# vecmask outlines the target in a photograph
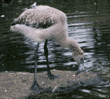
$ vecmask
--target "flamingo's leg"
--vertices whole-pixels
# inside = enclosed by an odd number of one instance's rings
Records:
[[[39,85],[38,85],[36,77],[37,69],[37,64],[38,56],[38,52],[39,42],[36,47],[35,54],[35,70],[33,83],[30,89],[35,92],[37,93],[41,93],[43,90],[43,88]]]
[[[48,60],[48,53],[47,42],[48,40],[45,41],[44,49],[44,53],[46,58],[47,64],[47,74],[49,78],[49,79],[54,80],[56,78],[58,78],[58,76],[51,74],[51,73]]]

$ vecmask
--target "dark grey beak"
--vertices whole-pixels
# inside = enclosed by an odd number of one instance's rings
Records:
[[[84,69],[84,59],[82,60],[81,61],[78,65],[78,69],[75,75],[77,75],[83,71]]]
[[[13,19],[15,20],[11,23],[12,26],[18,24],[19,24],[19,20],[18,22],[17,19]]]
[[[11,26],[15,25],[14,21],[13,23],[12,21]]]

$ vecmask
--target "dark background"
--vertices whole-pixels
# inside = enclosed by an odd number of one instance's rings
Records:
[[[31,5],[36,2],[38,6],[39,5],[48,5],[56,8],[66,13],[68,21],[68,27],[69,36],[73,37],[79,44],[80,46],[84,51],[85,59],[84,58],[85,66],[83,67],[89,71],[93,71],[97,72],[103,76],[109,83],[110,79],[110,76],[109,78],[110,72],[110,24],[110,1],[108,0],[17,0],[9,1],[11,0],[6,0],[2,2],[4,0],[0,0],[0,72],[12,71],[17,72],[29,72],[33,73],[34,71],[34,53],[36,45],[36,42],[33,42],[26,38],[22,35],[17,33],[14,33],[10,31],[10,26],[11,22],[21,14],[25,9],[30,8]],[[77,65],[74,61],[71,56],[72,55],[71,50],[67,48],[63,48],[53,40],[48,41],[49,57],[49,62],[51,69],[64,70],[69,70],[76,71],[77,69]],[[79,99],[80,97],[84,99],[100,99],[104,98],[105,99],[109,99],[110,95],[110,84],[108,83],[107,83],[102,86],[98,87],[84,88],[80,88],[72,94],[70,96],[69,94],[64,97],[66,97]],[[44,43],[41,43],[39,49],[39,51],[38,72],[41,72],[46,71],[46,61],[45,59],[43,47]],[[58,97],[62,99],[63,99],[63,95],[62,97]]]

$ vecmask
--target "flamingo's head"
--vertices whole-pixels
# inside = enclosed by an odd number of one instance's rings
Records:
[[[78,70],[76,74],[76,75],[83,71],[84,65],[84,53],[82,49],[81,51],[77,53],[73,53],[73,56],[72,56],[77,63],[78,65]]]
[[[77,63],[78,64],[82,63],[84,59],[84,53],[82,49],[80,53],[73,53],[73,56],[72,56]]]

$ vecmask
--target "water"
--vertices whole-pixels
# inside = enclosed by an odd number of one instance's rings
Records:
[[[109,34],[110,28],[110,2],[106,0],[104,1],[98,2],[101,0],[81,0],[83,1],[75,0],[74,1],[70,0],[68,2],[64,1],[51,0],[47,2],[46,2],[42,0],[36,3],[39,4],[46,4],[52,6],[61,10],[65,12],[67,16],[68,20],[69,31],[69,36],[73,37],[79,44],[79,45],[84,51],[85,60],[84,58],[85,68],[85,70],[89,71],[93,71],[97,72],[102,75],[106,81],[107,82],[102,85],[92,87],[80,88],[73,92],[74,93],[69,93],[64,96],[58,96],[55,98],[62,99],[71,99],[69,98],[84,99],[98,99],[109,99],[110,95],[110,82],[109,84],[110,78],[110,32]],[[17,33],[14,33],[9,31],[10,25],[14,18],[18,17],[21,12],[26,8],[29,8],[31,4],[32,4],[36,1],[35,0],[23,2],[22,0],[17,1],[19,2],[16,1],[14,5],[7,7],[1,7],[0,10],[0,67],[1,65],[0,71],[17,71],[34,72],[34,53],[36,45],[36,42],[33,42],[26,38],[22,35]],[[53,40],[48,41],[49,57],[49,62],[51,69],[62,70],[69,70],[76,71],[77,67],[76,63],[71,57],[72,54],[70,49],[66,48],[63,48]],[[43,49],[44,43],[41,43],[39,49],[39,51],[38,72],[41,72],[46,71],[46,62]]]

